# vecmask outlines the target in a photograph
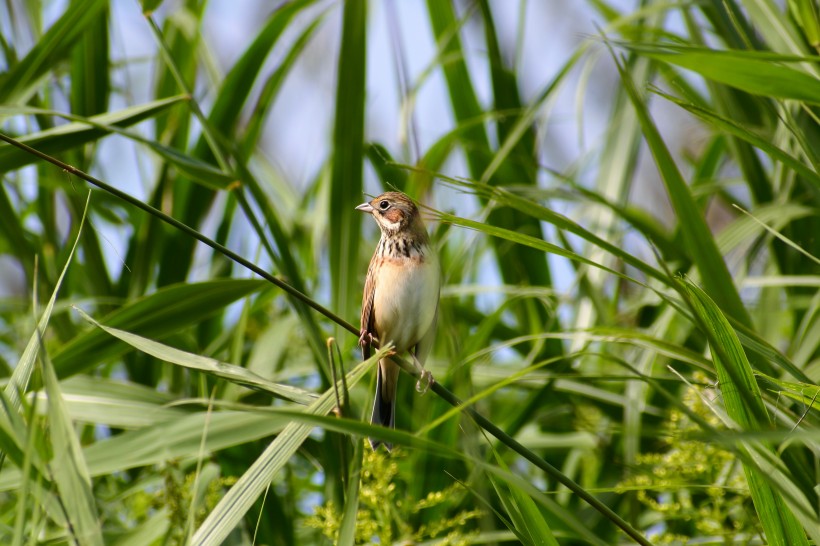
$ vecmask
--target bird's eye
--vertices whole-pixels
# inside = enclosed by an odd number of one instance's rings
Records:
[[[384,211],[388,209],[390,205],[389,201],[385,200],[382,200],[379,204],[379,208]]]

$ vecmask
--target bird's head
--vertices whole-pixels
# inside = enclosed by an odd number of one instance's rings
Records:
[[[382,232],[386,235],[393,235],[400,232],[424,230],[420,214],[414,202],[402,192],[386,192],[370,201],[357,206],[356,210],[369,213],[374,217]]]

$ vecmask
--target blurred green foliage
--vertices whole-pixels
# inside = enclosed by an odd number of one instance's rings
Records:
[[[820,373],[820,94],[816,10],[809,1],[711,0],[696,3],[636,2],[629,11],[596,0],[572,5],[595,25],[579,26],[545,2],[300,0],[262,7],[231,56],[214,55],[230,25],[214,24],[226,3],[189,0],[122,5],[104,0],[73,0],[61,3],[11,2],[0,13],[0,426],[0,544],[263,544],[274,546],[410,541],[436,544],[762,543],[796,545],[820,544],[817,392]],[[444,390],[418,397],[406,375],[400,382],[394,453],[363,450],[371,395],[373,361],[359,365],[357,303],[376,232],[351,209],[368,192],[401,188],[421,203],[440,253],[444,277],[436,345],[428,364],[438,384],[465,401],[454,408]],[[331,73],[326,110],[309,111],[286,87],[296,81],[318,90]],[[275,123],[282,110],[323,135],[322,147]],[[397,92],[398,107],[388,113],[372,108],[374,78]],[[326,347],[334,336],[347,381],[334,390]],[[313,166],[294,176],[283,143],[307,149]],[[125,24],[148,42],[147,53],[121,55]],[[574,35],[570,48],[532,49],[532,37]],[[230,259],[222,248],[272,273],[267,283]],[[527,55],[555,60],[550,74],[528,72]],[[408,43],[429,45],[431,53],[410,71]],[[400,128],[396,141],[379,138],[378,121]],[[90,173],[112,188],[85,185]],[[432,95],[448,115],[424,106]]]

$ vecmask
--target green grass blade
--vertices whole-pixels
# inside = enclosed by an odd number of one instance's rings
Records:
[[[817,3],[812,0],[789,0],[788,2],[791,14],[800,27],[802,28],[809,45],[816,49],[820,48],[820,15]]]
[[[345,500],[342,519],[336,543],[339,546],[355,546],[357,516],[359,507],[359,494],[361,482],[361,475],[363,456],[363,451],[365,442],[353,435],[354,442],[355,442],[347,486],[345,490]]]
[[[477,124],[476,120],[484,119],[486,115],[478,102],[459,36],[459,32],[466,17],[457,21],[452,3],[435,0],[427,0],[427,7],[432,29],[439,48],[439,61],[447,83],[451,107],[458,126],[466,125],[460,139],[473,180],[482,180],[486,173],[490,185],[512,182],[521,185],[534,185],[536,181],[534,175],[537,167],[532,149],[525,149],[531,137],[529,127],[502,124],[498,135],[508,142],[503,154],[514,154],[518,161],[505,161],[489,170],[494,155],[487,132],[482,124]],[[493,241],[497,265],[506,284],[524,284],[536,286],[552,286],[552,276],[544,255],[530,248],[504,245],[497,241]],[[542,237],[541,226],[533,218],[523,217],[503,206],[492,210],[487,222],[505,229],[524,233],[534,237]],[[494,90],[502,94],[495,98],[497,109],[499,101],[520,105],[520,99],[511,97],[517,85],[510,81],[503,66],[497,63],[490,75]],[[524,324],[534,312],[544,328],[557,329],[558,323],[554,317],[549,317],[540,306],[533,308],[523,304],[514,307],[518,319]],[[545,347],[547,355],[556,355],[562,352],[561,344],[550,344]],[[494,26],[487,9],[485,25]],[[494,32],[488,29],[490,42],[494,37]],[[496,170],[496,176],[488,177],[492,170]],[[514,135],[509,139],[503,138],[508,134]],[[520,161],[524,161],[523,166],[516,165]]]
[[[289,22],[303,10],[316,0],[298,0],[285,4],[276,10],[225,77],[208,118],[209,128],[225,140],[230,141],[244,105],[251,93],[255,81],[264,66],[267,57],[284,32],[290,29]],[[194,155],[202,159],[209,160],[208,144],[203,134],[195,148]]]
[[[26,102],[42,79],[70,54],[74,46],[94,24],[99,22],[98,16],[109,3],[105,0],[78,0],[72,3],[63,14],[36,43],[30,51],[4,74],[0,75],[0,104],[10,104]]]
[[[191,369],[201,371],[220,378],[225,379],[250,388],[254,388],[297,403],[306,405],[316,401],[317,395],[300,388],[272,382],[242,367],[229,364],[214,359],[180,350],[123,330],[109,327],[101,324],[79,309],[75,308],[84,319],[112,336],[130,345],[135,348],[158,359]]]
[[[505,229],[491,225],[445,213],[437,213],[439,221],[479,231],[487,235],[530,247],[539,251],[554,254],[593,267],[598,268],[624,279],[641,284],[639,281],[611,268],[605,266],[564,248],[547,242],[540,238]],[[654,272],[652,276],[660,281],[668,278],[662,273],[656,271],[649,265],[637,259],[637,263],[642,263],[641,270]]]
[[[48,413],[51,444],[55,456],[50,462],[50,468],[70,526],[70,535],[79,544],[95,546],[103,544],[101,525],[97,511],[91,480],[79,440],[76,434],[61,393],[58,380],[50,361],[43,352],[43,380],[48,399]]]
[[[102,113],[107,110],[110,90],[109,49],[109,32],[108,19],[110,14],[107,6],[98,12],[72,53],[71,72],[71,98],[72,112],[80,115],[89,116]]]
[[[50,360],[44,350],[34,351],[34,356],[40,353],[42,365],[43,382],[48,399],[49,429],[52,451],[55,455],[48,465],[57,489],[69,526],[69,533],[78,544],[103,545],[100,523],[93,494],[91,480],[83,456],[81,446],[66,408],[57,378]],[[40,330],[40,325],[46,326],[64,278],[81,235],[90,197],[90,193],[74,245],[64,266],[46,310],[31,341],[42,345],[45,329]],[[32,366],[24,361],[17,365],[26,369],[17,378],[13,377],[7,388],[7,393],[11,399],[25,389]],[[14,410],[20,410],[21,400],[12,401]]]
[[[291,421],[285,428],[220,501],[191,539],[191,544],[198,546],[219,546],[238,523],[272,479],[307,438],[314,426]],[[335,407],[335,389],[331,388],[304,410],[309,414],[325,415]],[[375,355],[352,370],[347,376],[347,385],[352,388],[376,363],[387,351],[381,348]],[[338,388],[342,388],[341,381]]]
[[[751,325],[751,319],[733,282],[725,262],[718,249],[704,218],[651,117],[647,107],[634,82],[619,61],[615,59],[619,73],[640,121],[648,145],[651,151],[677,217],[678,224],[688,256],[698,267],[706,290],[725,311],[743,325]]]
[[[106,126],[126,127],[157,116],[172,106],[186,100],[182,95],[149,102],[141,105],[129,107],[118,111],[90,117],[87,123],[79,121],[66,124],[22,137],[18,140],[49,155],[69,150],[100,139],[110,133]],[[11,171],[35,162],[37,158],[21,149],[3,144],[0,148],[0,161],[6,170]],[[32,109],[7,107],[0,109],[0,115],[15,115],[21,113],[31,113]]]
[[[768,52],[715,50],[703,48],[671,45],[639,44],[618,42],[617,44],[637,53],[696,72],[706,78],[741,90],[751,94],[785,100],[794,100],[814,104],[820,104],[820,83],[815,76],[804,71],[789,67],[782,63],[812,62],[813,59],[775,54]]]
[[[162,289],[151,295],[137,300],[106,316],[104,321],[109,327],[123,329],[133,333],[150,337],[166,336],[195,324],[220,311],[229,304],[261,288],[266,283],[258,280],[224,279],[199,283],[178,285]],[[99,329],[93,329],[78,336],[65,345],[53,358],[55,368],[59,376],[66,377],[94,367],[125,352],[127,347]]]
[[[83,136],[75,141],[75,137],[71,139],[71,145],[95,140],[111,133],[115,133],[147,147],[173,166],[181,174],[185,175],[211,189],[224,190],[236,179],[235,175],[223,171],[207,162],[150,139],[145,138],[137,133],[122,128],[142,121],[142,119],[119,121],[120,117],[116,112],[110,120],[105,116],[90,118],[45,109],[25,107],[4,108],[0,106],[0,113],[58,116],[73,122],[79,127],[86,125],[90,128],[98,129],[100,133],[98,137],[92,134]],[[183,101],[188,100],[184,95],[169,99],[170,103],[163,100],[162,109],[158,109],[147,115],[143,114],[142,118],[161,116],[164,108],[172,108],[176,100]],[[26,142],[30,139],[34,141],[35,135],[29,135],[20,140]],[[58,133],[58,129],[45,132],[49,134]],[[151,105],[144,105],[136,108],[144,109],[148,106],[155,108]],[[107,120],[114,123],[102,123]],[[44,142],[45,147],[50,143]]]
[[[163,539],[169,530],[170,524],[169,512],[165,509],[159,509],[145,521],[133,528],[115,538],[111,544],[114,546],[144,546],[150,544],[161,544]]]
[[[59,291],[77,247],[85,220],[85,211],[80,224],[77,236],[55,286],[54,290],[37,324],[37,329],[32,335],[14,369],[13,373],[5,387],[4,392],[6,398],[10,401],[11,407],[4,409],[20,411],[22,403],[20,395],[26,391],[32,374],[41,344],[40,336],[46,331]],[[89,192],[86,204],[86,212],[91,193]]]
[[[288,424],[288,419],[269,412],[256,412],[229,410],[223,410],[216,412],[199,411],[191,414],[184,414],[176,419],[160,422],[149,427],[124,432],[108,439],[98,441],[84,448],[83,453],[90,477],[104,476],[116,472],[163,463],[171,460],[197,457],[201,454],[203,430],[207,430],[204,446],[205,452],[214,452],[231,447],[248,443],[279,433]],[[21,477],[18,468],[6,468],[0,475],[0,491],[9,491],[20,487]],[[199,406],[204,401],[196,401]]]
[[[318,17],[300,35],[289,50],[285,58],[265,82],[254,107],[241,144],[241,156],[245,158],[249,157],[256,146],[268,117],[268,113],[277,99],[281,87],[296,62],[303,52],[305,47],[310,41],[323,19]]]
[[[730,418],[744,430],[761,430],[769,427],[769,422],[760,391],[742,347],[729,322],[718,307],[705,292],[689,282],[678,281],[679,290],[686,298],[702,330],[708,337],[726,409]],[[769,483],[758,467],[744,464],[744,469],[749,485],[754,504],[770,544],[795,545],[808,545],[805,534],[798,521],[781,496]],[[759,447],[771,451],[768,447]]]
[[[750,20],[750,26],[764,38],[769,50],[783,54],[799,56],[806,56],[809,52],[800,33],[794,23],[781,8],[781,6],[771,0],[744,0],[742,5]],[[820,73],[815,63],[806,62],[803,66],[805,70],[817,77]]]
[[[546,546],[559,546],[547,522],[533,500],[514,483],[507,482],[508,491],[493,480],[493,484],[498,495],[506,509],[514,526],[518,536],[524,538],[527,544]],[[508,471],[509,469],[497,452],[492,450],[498,466]]]
[[[354,208],[363,201],[363,175],[366,80],[367,12],[367,2],[363,0],[350,0],[343,4],[342,30],[338,62],[335,117],[332,146],[332,161],[329,199],[329,256],[332,285],[332,306],[344,317],[352,316],[359,302],[359,244],[361,237],[360,229],[363,215]]]
[[[170,406],[176,397],[168,393],[161,393],[149,387],[129,381],[117,381],[105,378],[76,375],[60,383],[61,391],[68,411],[73,421],[106,425],[110,427],[125,429],[137,429],[155,425],[159,423],[183,417],[188,412],[183,408]],[[41,391],[37,397],[38,407],[46,407],[47,398]]]

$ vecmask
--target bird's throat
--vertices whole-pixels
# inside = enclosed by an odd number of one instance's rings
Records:
[[[423,260],[428,252],[428,246],[427,241],[417,237],[407,237],[401,234],[397,234],[393,236],[383,236],[380,240],[377,249],[377,254],[385,258],[396,259],[414,259]]]

